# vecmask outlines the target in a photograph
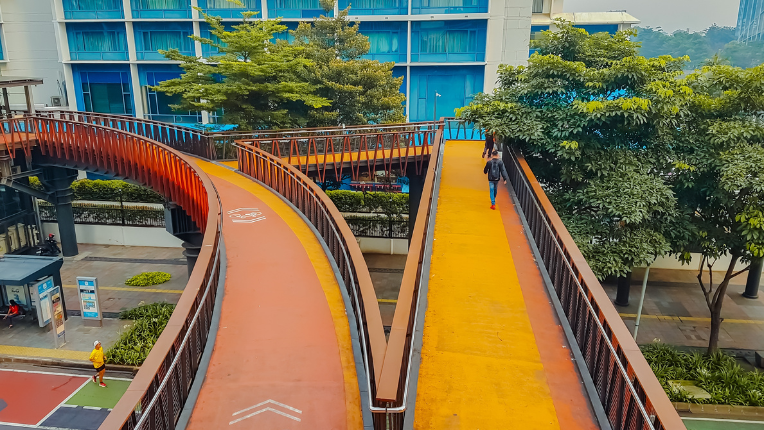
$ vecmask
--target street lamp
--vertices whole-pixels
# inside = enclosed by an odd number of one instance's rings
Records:
[[[437,121],[437,99],[442,96],[437,92],[435,93],[434,108],[434,121]]]

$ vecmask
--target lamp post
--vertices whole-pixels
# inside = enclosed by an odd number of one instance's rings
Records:
[[[434,107],[434,121],[437,121],[437,101],[440,96],[441,98],[441,95],[437,92],[435,92]]]

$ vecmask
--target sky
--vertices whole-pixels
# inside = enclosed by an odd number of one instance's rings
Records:
[[[715,23],[720,26],[736,26],[737,16],[740,0],[564,0],[564,12],[601,12],[613,10],[625,10],[641,21],[640,26],[661,27],[667,32],[672,32],[678,29],[690,29],[690,31],[698,31],[706,29]]]

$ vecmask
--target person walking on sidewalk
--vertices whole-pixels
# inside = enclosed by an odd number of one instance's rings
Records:
[[[499,158],[497,149],[491,152],[492,158],[487,162],[484,168],[484,174],[488,175],[490,197],[491,201],[490,209],[495,210],[495,200],[497,192],[498,181],[503,178],[504,180],[504,184],[506,184],[508,179],[508,175],[502,160]]]
[[[486,133],[486,137],[485,144],[482,156],[482,158],[490,158],[493,150],[494,150],[495,132],[490,134]]]
[[[94,343],[94,348],[90,356],[89,360],[93,363],[96,373],[92,378],[93,382],[97,384],[97,376],[100,380],[98,382],[101,387],[107,387],[103,380],[105,372],[105,366],[104,353],[100,342],[96,340]]]

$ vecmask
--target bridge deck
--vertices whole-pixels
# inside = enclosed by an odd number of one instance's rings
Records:
[[[209,368],[187,429],[284,429],[295,428],[362,429],[359,391],[354,364],[349,327],[341,294],[333,271],[320,243],[303,219],[276,195],[252,181],[224,167],[203,161],[195,161],[212,179],[220,196],[224,216],[223,235],[227,257],[225,289],[219,327]],[[227,213],[238,208],[256,208],[265,219],[255,222],[235,222],[254,218],[236,216],[253,211]],[[279,403],[264,403],[270,399]]]
[[[544,429],[597,429],[595,421],[565,340],[517,214],[506,187],[500,186],[496,211],[491,210],[486,176],[482,173],[485,162],[479,156],[483,142],[469,141],[450,141],[446,144],[436,220],[423,343],[415,410],[415,429],[497,429],[501,428]]]

